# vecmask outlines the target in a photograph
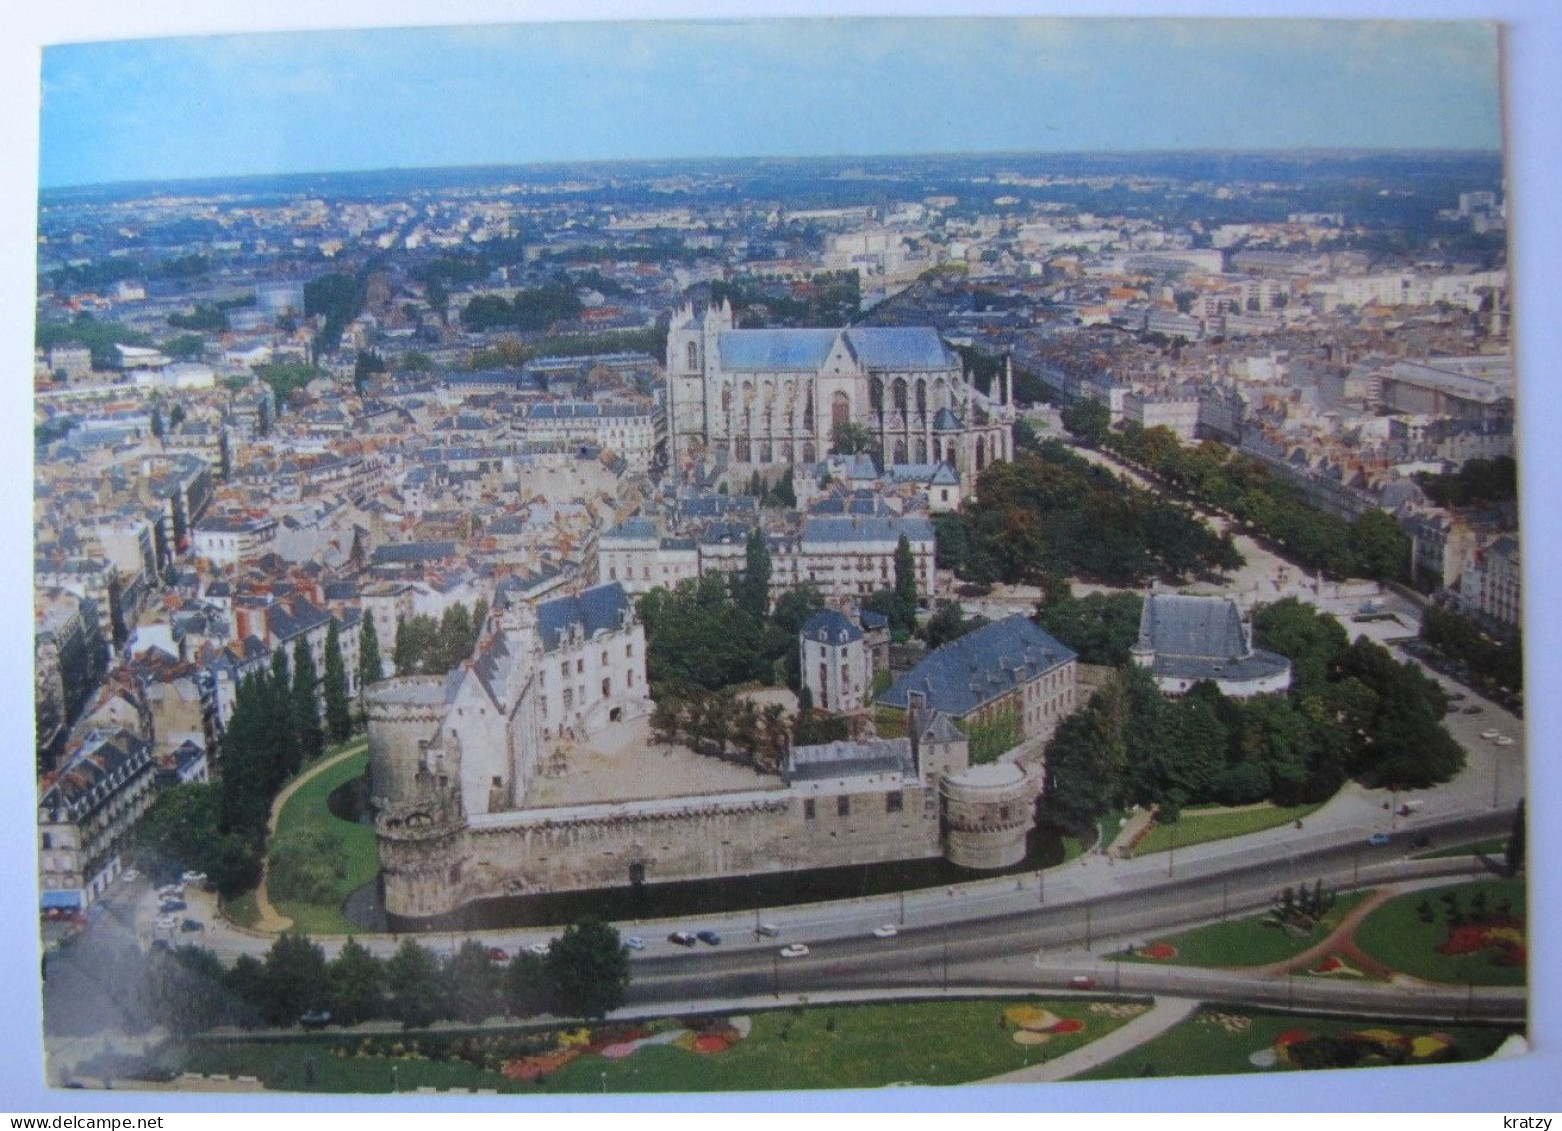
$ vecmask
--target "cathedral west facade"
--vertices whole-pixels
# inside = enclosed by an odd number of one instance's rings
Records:
[[[849,423],[863,427],[875,443],[886,466],[950,464],[971,481],[990,463],[1012,458],[1014,412],[1011,377],[1006,371],[987,396],[978,390],[964,371],[961,359],[931,327],[851,327],[843,329],[739,329],[728,302],[696,312],[691,304],[676,312],[670,325],[666,359],[669,442],[674,466],[687,469],[700,460],[742,471],[816,463],[828,456],[835,427]]]

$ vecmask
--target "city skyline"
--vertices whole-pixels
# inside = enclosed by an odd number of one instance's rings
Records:
[[[50,46],[44,50],[40,188],[275,174],[592,161],[956,153],[1214,150],[1497,150],[1501,141],[1496,27],[1475,21],[1413,24],[1395,21],[1090,19],[798,19],[782,21],[543,24],[189,37]],[[545,103],[546,117],[501,112]]]

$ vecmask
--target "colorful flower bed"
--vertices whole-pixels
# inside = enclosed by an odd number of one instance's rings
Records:
[[[1029,1005],[1010,1007],[1004,1011],[1003,1020],[1015,1030],[1012,1039],[1021,1045],[1038,1045],[1048,1043],[1053,1037],[1081,1032],[1087,1027],[1083,1020],[1071,1018],[1060,1018],[1049,1010]]]
[[[1364,977],[1363,972],[1350,964],[1347,960],[1337,955],[1330,955],[1308,970],[1309,975],[1320,976],[1331,976]]]
[[[1434,1062],[1453,1059],[1456,1053],[1454,1037],[1438,1031],[1411,1037],[1385,1028],[1375,1027],[1329,1035],[1302,1028],[1288,1029],[1276,1036],[1269,1046],[1255,1051],[1249,1059],[1256,1068],[1286,1067],[1307,1069],[1356,1067],[1403,1064],[1417,1061]]]
[[[1474,922],[1466,922],[1450,929],[1448,938],[1435,948],[1439,953],[1449,956],[1460,956],[1491,952],[1491,965],[1507,967],[1523,967],[1527,956],[1523,922],[1510,916],[1493,915]]]
[[[1135,953],[1140,957],[1159,960],[1166,960],[1175,959],[1178,955],[1178,950],[1174,945],[1164,942],[1156,942],[1139,949]]]

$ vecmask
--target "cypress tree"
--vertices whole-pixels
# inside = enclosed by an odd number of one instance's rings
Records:
[[[325,707],[326,727],[332,742],[343,742],[351,733],[352,719],[347,690],[347,680],[341,653],[338,623],[334,617],[329,625],[325,655],[325,669],[322,687]]]
[[[914,628],[918,599],[916,566],[908,536],[901,534],[894,555],[894,591],[901,627],[908,629]]]
[[[324,746],[324,732],[322,727],[319,697],[319,680],[306,639],[301,636],[295,645],[293,679],[290,697],[298,760],[293,769],[319,756]]]
[[[366,692],[369,685],[384,678],[382,661],[374,617],[365,611],[360,639],[359,670],[360,700]]]

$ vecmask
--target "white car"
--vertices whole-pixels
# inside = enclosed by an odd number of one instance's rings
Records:
[[[184,884],[199,884],[203,883],[208,879],[205,873],[193,871],[187,871],[182,874],[181,879]]]
[[[629,949],[637,951],[644,950],[646,945],[644,939],[639,936],[629,936],[624,939],[624,943]]]
[[[184,894],[184,886],[181,884],[168,884],[157,889],[157,896],[161,899],[178,898],[182,898]]]
[[[801,943],[793,943],[779,949],[779,953],[782,958],[798,958],[807,956],[809,952],[809,948],[805,945]]]
[[[1500,732],[1495,729],[1488,729],[1480,733],[1480,737],[1487,740],[1492,740],[1497,738],[1500,736]]]
[[[1496,745],[1500,747],[1506,747],[1514,744],[1514,739],[1506,735],[1501,734],[1493,740]]]
[[[893,924],[884,924],[874,929],[872,933],[875,938],[882,939],[892,938],[898,936],[898,928]]]
[[[550,943],[546,942],[538,942],[528,945],[525,949],[532,954],[541,957],[546,957],[549,953],[550,947]]]
[[[134,868],[128,868],[122,874],[122,879],[126,882],[132,882],[140,878],[140,872]]]
[[[178,921],[174,915],[170,914],[165,914],[159,916],[155,921],[155,925],[158,929],[172,931],[177,927]]]

